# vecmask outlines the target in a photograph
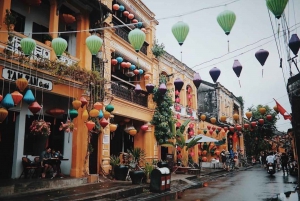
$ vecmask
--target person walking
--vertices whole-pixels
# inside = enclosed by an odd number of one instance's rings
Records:
[[[288,157],[286,153],[282,153],[281,160],[281,164],[283,173],[284,175],[286,170],[287,173],[288,175],[288,170],[287,166],[289,158]]]
[[[223,149],[220,155],[221,155],[221,161],[223,165],[223,169],[226,170],[226,158],[225,149]]]

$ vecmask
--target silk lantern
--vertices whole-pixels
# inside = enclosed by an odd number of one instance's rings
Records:
[[[129,32],[128,37],[128,39],[131,45],[132,45],[136,52],[139,52],[144,43],[146,36],[144,32],[137,28]]]
[[[78,116],[78,111],[74,109],[70,109],[72,110],[69,110],[69,115],[71,119],[72,120]]]
[[[72,105],[74,109],[78,110],[81,106],[82,105],[81,101],[76,99],[77,100],[72,101]]]
[[[110,113],[114,111],[114,106],[110,104],[108,104],[105,108],[106,111],[110,112]]]
[[[96,55],[99,51],[103,43],[103,40],[98,36],[94,34],[95,35],[92,35],[86,38],[86,44],[92,55]]]
[[[104,118],[106,119],[110,118],[110,114],[111,116],[110,112],[106,111],[103,113]]]
[[[98,117],[99,113],[100,112],[96,109],[93,109],[89,111],[89,116],[93,118],[96,117]]]
[[[100,123],[101,127],[104,128],[108,125],[108,121],[104,118],[102,118],[99,123]]]
[[[110,132],[112,132],[116,131],[117,127],[117,125],[115,124],[110,124]]]
[[[33,101],[34,103],[35,98],[31,90],[32,89],[28,89],[25,94],[23,98],[24,102],[26,102],[29,106]]]
[[[135,88],[135,92],[137,95],[141,93],[142,91],[142,89],[140,85],[138,84],[136,84]]]
[[[219,69],[216,67],[212,68],[209,72],[209,73],[214,82],[215,83],[216,83],[221,73],[220,69]]]
[[[35,114],[39,112],[42,108],[38,103],[39,102],[35,101],[27,108],[33,113],[31,114]]]
[[[266,4],[269,10],[274,14],[277,19],[279,19],[283,13],[286,6],[288,2],[288,0],[266,0]]]
[[[161,95],[165,95],[166,91],[167,93],[167,88],[165,84],[166,83],[161,83],[159,87],[159,91]]]
[[[13,91],[15,92],[11,93],[11,95],[15,105],[18,105],[22,99],[23,97],[23,95],[17,91]]]
[[[147,83],[149,84],[146,84],[146,89],[148,93],[153,93],[154,87],[155,86],[151,83]]]
[[[59,58],[61,57],[61,56],[65,51],[68,45],[67,41],[64,39],[60,37],[53,39],[52,42],[52,47],[58,59]]]
[[[94,108],[100,111],[101,109],[102,111],[103,107],[102,103],[98,102],[97,101],[94,105]]]
[[[87,109],[85,109],[82,114],[82,118],[83,122],[86,122],[88,120],[89,116]]]
[[[34,40],[31,38],[22,38],[20,42],[21,47],[23,52],[24,52],[25,56],[27,56],[31,55],[36,46],[36,44],[35,40]]]
[[[227,10],[226,10],[222,12],[217,16],[217,21],[221,28],[222,28],[226,35],[229,35],[235,22],[236,18],[236,16],[234,12]]]
[[[186,23],[182,21],[180,21],[178,22],[172,26],[172,32],[174,36],[178,42],[180,46],[183,44],[189,32],[189,25]]]
[[[175,88],[176,90],[181,91],[182,87],[183,87],[184,83],[180,78],[177,78],[174,82]]]
[[[95,128],[95,123],[93,121],[89,121],[85,123],[87,124],[86,125],[89,131],[93,130],[94,126]]]
[[[146,131],[148,130],[148,126],[149,125],[145,124],[141,126],[141,130]]]
[[[297,35],[298,34],[292,34],[291,39],[289,41],[289,47],[294,54],[295,55],[297,55],[300,47],[300,41]]]
[[[8,115],[8,110],[4,108],[0,108],[0,123],[1,123],[5,120]]]
[[[199,74],[200,73],[194,73],[194,75],[193,82],[196,88],[198,89],[200,85],[202,82],[202,80]]]
[[[98,118],[101,119],[104,117],[103,111],[101,109],[99,112]]]
[[[81,96],[80,100],[81,104],[82,109],[87,103],[88,102],[85,97]]]
[[[3,98],[1,105],[2,103],[2,106],[6,108],[7,109],[8,109],[14,106],[14,102],[11,94],[9,93],[5,95],[4,100]]]
[[[18,78],[16,81],[16,85],[18,89],[22,92],[25,90],[28,85],[28,83],[27,79],[23,78]]]

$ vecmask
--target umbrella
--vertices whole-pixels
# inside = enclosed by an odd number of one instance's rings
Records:
[[[217,142],[219,141],[215,139],[201,134],[199,135],[197,135],[187,140],[186,139],[186,143],[188,143],[192,140],[194,139],[198,139],[199,138],[198,142],[197,140],[198,143],[207,142]]]

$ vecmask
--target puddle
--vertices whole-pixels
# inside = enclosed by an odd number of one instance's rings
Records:
[[[297,201],[299,200],[299,196],[297,192],[293,191],[295,192],[288,191],[290,192],[280,193],[278,196],[278,201]]]

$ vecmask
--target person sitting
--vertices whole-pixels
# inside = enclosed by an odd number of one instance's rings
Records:
[[[60,169],[61,161],[58,159],[62,159],[63,157],[63,155],[59,152],[61,151],[57,151],[57,153],[53,148],[52,154],[52,158],[57,158],[58,160],[55,160],[53,165],[55,165],[56,172],[59,176],[60,175],[61,178],[63,178],[63,176],[61,172],[61,167]]]
[[[56,176],[56,172],[54,168],[51,160],[48,160],[52,158],[51,149],[50,147],[47,147],[41,154],[39,158],[40,164],[41,162],[41,167],[43,168],[42,177],[43,178],[45,178],[47,171],[51,170],[52,167],[54,171],[53,176],[52,178]]]

